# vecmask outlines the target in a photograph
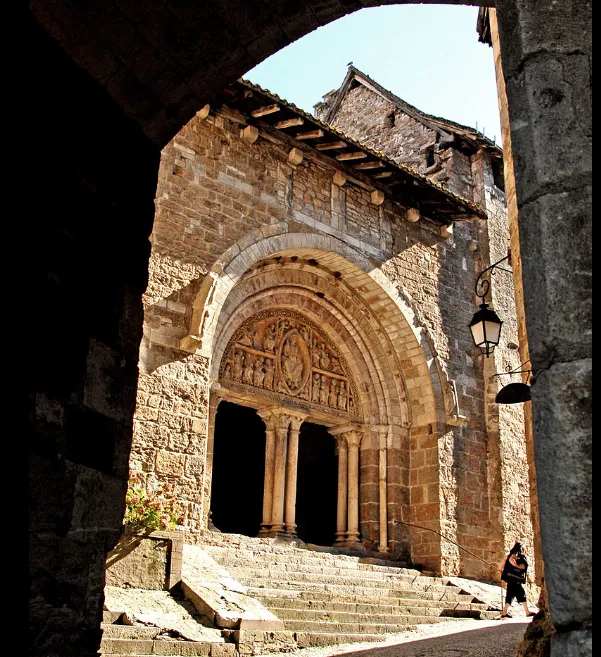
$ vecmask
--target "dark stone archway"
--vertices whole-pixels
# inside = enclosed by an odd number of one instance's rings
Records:
[[[305,422],[301,426],[299,441],[299,450],[296,507],[297,533],[300,539],[308,543],[325,546],[330,546],[334,543],[336,530],[337,494],[337,458],[335,452],[335,440],[324,426]]]
[[[218,406],[215,419],[215,432],[213,452],[211,499],[211,519],[215,527],[224,533],[235,533],[257,537],[262,519],[263,488],[265,464],[265,426],[255,409],[238,405],[223,400]]]
[[[28,239],[34,239],[36,322],[44,316],[44,349],[37,350],[30,383],[30,657],[95,656],[99,643],[106,553],[116,544],[123,516],[137,377],[137,362],[142,323],[141,296],[145,290],[160,149],[215,92],[272,53],[315,28],[358,9],[392,2],[335,0],[291,3],[267,0],[191,3],[121,3],[32,0],[27,85],[30,92],[29,137],[36,164],[35,194],[27,194]],[[590,625],[590,517],[586,512],[591,496],[591,473],[573,455],[588,455],[591,432],[591,135],[591,2],[581,1],[497,0],[511,123],[524,276],[525,305],[533,368],[540,372],[532,391],[542,539],[550,610],[563,643]],[[450,4],[493,5],[485,2],[446,1]],[[573,317],[579,317],[581,332],[573,331]],[[567,554],[574,577],[565,575]],[[564,460],[567,436],[571,460]]]

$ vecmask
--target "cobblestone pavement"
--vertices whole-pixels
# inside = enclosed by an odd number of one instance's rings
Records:
[[[464,620],[452,624],[444,623],[418,626],[416,631],[388,636],[386,641],[374,643],[349,644],[330,647],[304,649],[295,653],[299,657],[326,657],[343,654],[347,657],[508,657],[516,657],[517,648],[531,620],[523,617],[496,621]]]

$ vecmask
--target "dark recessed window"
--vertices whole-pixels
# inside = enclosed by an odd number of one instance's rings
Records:
[[[425,153],[426,157],[426,168],[428,168],[434,165],[435,164],[434,147],[435,146],[431,146],[426,149]]]
[[[493,182],[496,187],[502,191],[505,191],[504,170],[503,164],[503,160],[497,159],[493,159],[491,163],[492,166]]]

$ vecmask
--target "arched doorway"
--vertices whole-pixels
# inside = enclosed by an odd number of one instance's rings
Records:
[[[265,452],[265,426],[255,409],[222,400],[216,411],[212,478],[211,489],[211,519],[214,526],[223,532],[257,536],[261,522]]]
[[[297,535],[306,543],[328,546],[334,544],[336,528],[337,474],[337,458],[335,452],[335,439],[324,426],[304,421],[300,430],[296,508]]]

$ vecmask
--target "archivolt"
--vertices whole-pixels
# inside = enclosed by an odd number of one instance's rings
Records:
[[[285,268],[286,276],[278,279],[278,285],[289,284],[291,275],[295,277],[294,287],[310,290],[315,304],[315,293],[323,294],[332,301],[328,312],[340,315],[341,325],[347,325],[349,335],[360,335],[359,348],[373,352],[373,368],[379,370],[382,389],[401,391],[385,395],[387,409],[378,408],[377,417],[390,417],[390,405],[395,398],[400,403],[406,389],[411,414],[408,420],[415,427],[434,422],[444,422],[446,418],[444,398],[447,387],[426,328],[419,320],[419,315],[407,295],[398,289],[372,261],[340,239],[324,234],[287,232],[286,223],[268,227],[273,234],[267,238],[261,230],[253,231],[226,252],[208,274],[196,300],[190,334],[197,344],[201,353],[211,359],[213,378],[218,367],[225,336],[234,330],[229,309],[238,308],[243,300],[260,291],[274,289],[275,271]],[[264,274],[271,272],[271,282],[256,274],[257,266]],[[264,304],[270,293],[262,296]],[[323,317],[323,308],[317,313]]]

